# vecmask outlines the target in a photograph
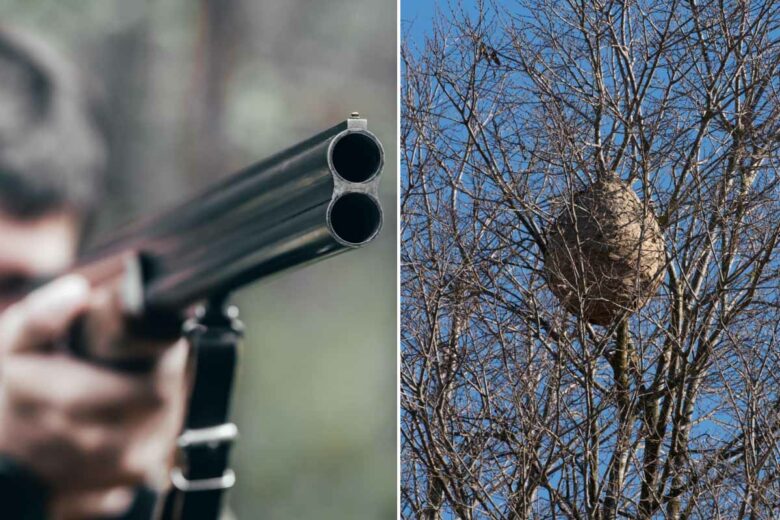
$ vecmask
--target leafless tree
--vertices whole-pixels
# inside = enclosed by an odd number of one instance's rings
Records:
[[[401,499],[404,518],[716,519],[780,518],[780,253],[780,185],[778,179],[780,136],[780,3],[771,1],[655,0],[531,0],[451,6],[441,11],[424,43],[407,38],[402,49],[402,359],[401,388],[402,464]],[[612,171],[630,185],[655,215],[665,236],[666,258],[662,286],[645,307],[610,326],[594,326],[565,311],[546,286],[543,268],[547,231],[572,194]]]

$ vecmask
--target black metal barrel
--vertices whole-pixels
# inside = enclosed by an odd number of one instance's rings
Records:
[[[143,310],[176,311],[207,297],[227,292],[261,278],[363,246],[375,238],[382,225],[382,211],[378,197],[378,186],[385,156],[380,141],[367,129],[366,119],[351,118],[304,141],[234,174],[221,179],[193,198],[166,212],[120,230],[85,256],[85,262],[131,250],[143,260]]]

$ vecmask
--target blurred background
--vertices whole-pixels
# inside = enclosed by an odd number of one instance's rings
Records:
[[[20,26],[42,35],[75,59],[92,78],[107,107],[106,122],[112,136],[112,157],[107,199],[97,225],[98,235],[134,217],[157,210],[188,196],[211,180],[297,142],[359,111],[384,145],[386,154],[382,193],[385,216],[383,235],[369,247],[251,287],[235,295],[247,329],[233,413],[242,433],[232,459],[239,479],[228,500],[238,518],[293,519],[395,518],[396,489],[396,6],[393,0],[171,0],[160,2],[132,2],[116,0],[0,0],[2,25]]]

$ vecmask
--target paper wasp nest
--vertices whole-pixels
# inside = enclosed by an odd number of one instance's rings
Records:
[[[567,199],[565,208],[547,231],[547,250],[545,256],[546,277],[550,288],[567,310],[594,324],[608,325],[623,311],[635,312],[656,292],[663,278],[664,258],[664,243],[662,234],[651,208],[645,208],[634,191],[616,177],[599,180],[587,189],[574,195],[573,202]]]

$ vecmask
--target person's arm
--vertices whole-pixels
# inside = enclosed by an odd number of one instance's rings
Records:
[[[0,452],[39,479],[48,491],[48,508],[53,518],[82,518],[120,514],[129,507],[139,486],[144,485],[157,489],[166,483],[175,438],[180,427],[184,404],[184,380],[186,348],[183,342],[160,347],[161,354],[153,370],[139,373],[117,371],[75,358],[60,347],[74,321],[87,312],[101,324],[101,341],[119,340],[123,334],[121,317],[111,290],[91,289],[82,277],[69,275],[41,288],[0,315]]]

